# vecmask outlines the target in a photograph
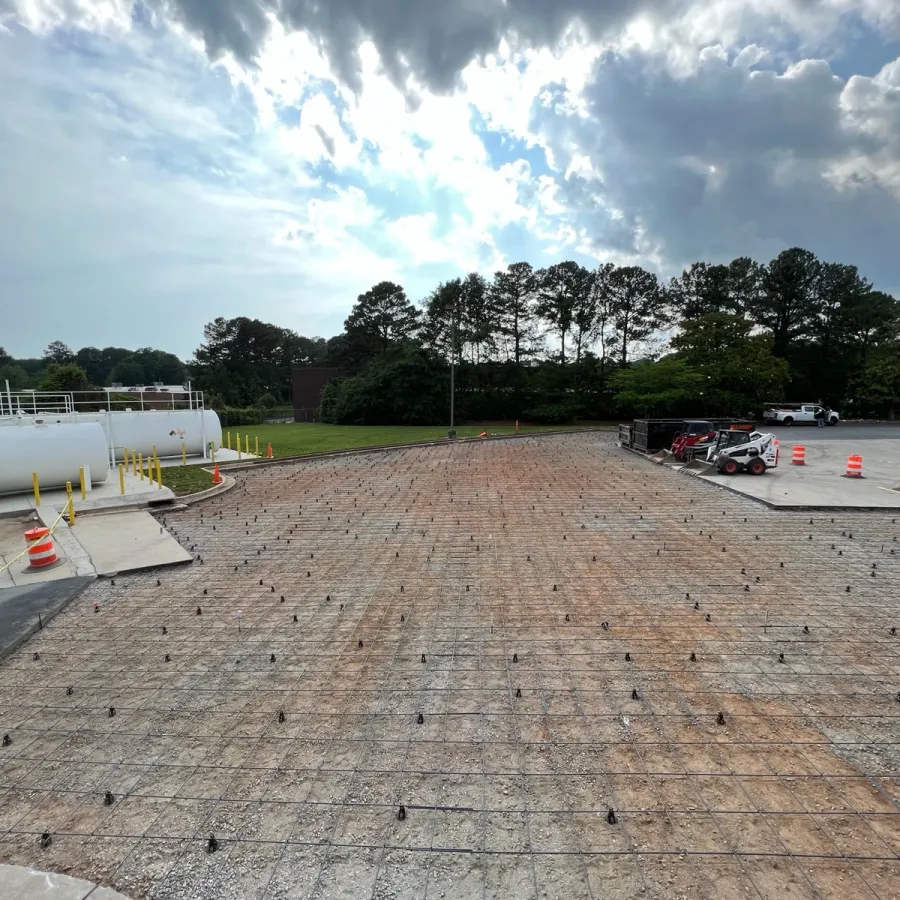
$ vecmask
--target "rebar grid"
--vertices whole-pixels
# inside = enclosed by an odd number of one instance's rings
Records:
[[[197,558],[191,567],[99,581],[0,668],[0,731],[12,740],[0,750],[0,858],[94,878],[140,898],[435,897],[900,897],[900,657],[897,520],[889,513],[780,513],[625,454],[603,435],[574,435],[403,450],[289,464],[243,473],[235,491],[167,517],[166,525]]]

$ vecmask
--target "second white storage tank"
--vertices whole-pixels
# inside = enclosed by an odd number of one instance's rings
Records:
[[[107,480],[109,472],[108,448],[104,431],[97,422],[37,425],[15,423],[0,425],[0,494],[32,491],[32,474],[37,471],[41,490],[64,487],[67,481],[78,486],[81,466],[89,466],[92,484]]]
[[[116,459],[122,459],[124,448],[149,456],[154,446],[158,455],[163,458],[181,456],[183,440],[188,455],[201,455],[212,440],[217,448],[222,444],[222,430],[218,416],[213,410],[146,410],[138,412],[115,411],[109,414],[80,414],[79,419],[91,417],[101,424],[107,433],[107,440],[114,449]]]

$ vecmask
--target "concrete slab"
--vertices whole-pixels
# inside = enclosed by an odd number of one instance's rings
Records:
[[[259,458],[254,454],[243,452],[239,456],[236,450],[230,450],[226,448],[220,448],[215,451],[215,461],[220,464],[241,461],[251,461],[264,457],[263,447]],[[211,459],[196,455],[189,455],[186,459],[186,465],[207,465],[212,468],[213,463]],[[159,460],[162,467],[178,466],[185,464],[180,457],[175,457]]]
[[[25,549],[24,532],[40,524],[39,520],[32,516],[23,515],[16,518],[0,519],[0,589],[16,586],[21,586],[65,579],[80,574],[73,563],[62,553],[64,559],[61,564],[47,569],[32,571],[27,569],[27,555],[18,559]]]
[[[4,658],[45,625],[92,581],[93,577],[66,577],[59,580],[45,581],[37,584],[11,587],[0,592],[0,658]],[[0,877],[0,885],[4,884]]]
[[[54,873],[43,872],[26,867],[0,864],[0,900],[89,900],[127,900],[125,895],[97,885],[93,882]]]
[[[111,472],[105,482],[95,485],[83,501],[76,485],[75,504],[76,518],[78,512],[109,508],[132,507],[173,500],[175,495],[171,490],[165,487],[159,488],[156,483],[130,474],[125,475],[125,495],[121,494],[120,486],[117,472]],[[35,509],[34,496],[30,493],[0,496],[0,518],[12,516]],[[66,490],[41,491],[41,509],[54,509],[58,512],[63,509],[66,503]]]
[[[59,519],[55,510],[41,506],[37,512],[38,518],[49,528],[53,528],[53,537],[59,554],[64,557],[75,575],[84,576],[96,574],[89,555],[78,541],[74,530],[82,521],[76,514],[75,527],[70,527],[65,519]],[[38,580],[38,572],[24,575],[33,581]]]
[[[88,555],[98,576],[192,562],[192,557],[149,512],[138,510],[76,517],[75,536]]]
[[[741,494],[761,500],[775,508],[857,508],[890,509],[900,508],[900,493],[895,490],[900,478],[900,428],[896,437],[885,435],[891,439],[829,439],[833,429],[815,431],[794,428],[787,445],[782,437],[780,466],[760,477],[698,474],[701,480],[722,485]],[[847,456],[851,453],[862,455],[864,479],[850,479],[842,477],[846,469]],[[806,447],[806,465],[794,467],[790,462],[792,448],[797,443]]]

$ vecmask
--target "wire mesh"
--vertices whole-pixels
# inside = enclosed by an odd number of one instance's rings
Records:
[[[193,566],[98,581],[0,668],[0,731],[11,739],[0,751],[0,859],[92,877],[138,898],[317,897],[900,897],[900,653],[896,519],[889,513],[780,513],[633,457],[595,433],[432,447],[293,463],[246,472],[230,493],[166,516],[165,525],[197,557]]]

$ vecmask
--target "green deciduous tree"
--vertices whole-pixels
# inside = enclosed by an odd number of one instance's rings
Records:
[[[50,363],[47,367],[46,371],[38,386],[39,391],[59,393],[86,391],[90,390],[91,385],[86,372],[81,367],[74,363]]]
[[[7,381],[11,391],[19,391],[24,390],[32,386],[32,381],[27,372],[22,366],[15,362],[9,362],[0,366],[0,391],[4,390]]]
[[[289,402],[291,394],[291,373],[293,368],[318,363],[327,350],[323,339],[304,338],[290,330],[257,320],[243,317],[228,319],[219,317],[204,328],[204,343],[197,349],[191,369],[195,387],[221,396],[230,406],[251,406],[263,393],[270,393],[281,403]]]
[[[864,415],[874,414],[884,416],[892,420],[896,418],[898,407],[900,403],[900,341],[890,341],[874,348],[869,353],[865,364],[850,384],[850,392],[857,406]]]
[[[703,375],[691,368],[685,360],[670,356],[656,362],[642,361],[621,369],[610,376],[610,388],[614,392],[616,405],[622,415],[654,416],[687,414],[693,409],[704,386]]]
[[[772,354],[772,337],[767,334],[751,335],[752,324],[740,315],[714,311],[682,323],[680,333],[672,339],[671,346],[695,373],[702,377],[702,397],[698,397],[702,412],[719,415],[744,414],[762,407],[769,399],[782,397],[789,375],[788,363]]]
[[[437,354],[411,344],[398,346],[372,359],[357,375],[339,383],[332,382],[323,394],[322,420],[334,424],[357,425],[416,425],[433,424],[443,421],[446,414],[449,390],[446,364]]]
[[[45,360],[59,364],[69,363],[74,361],[75,355],[67,345],[61,341],[57,340],[51,342],[45,350],[43,355]]]

